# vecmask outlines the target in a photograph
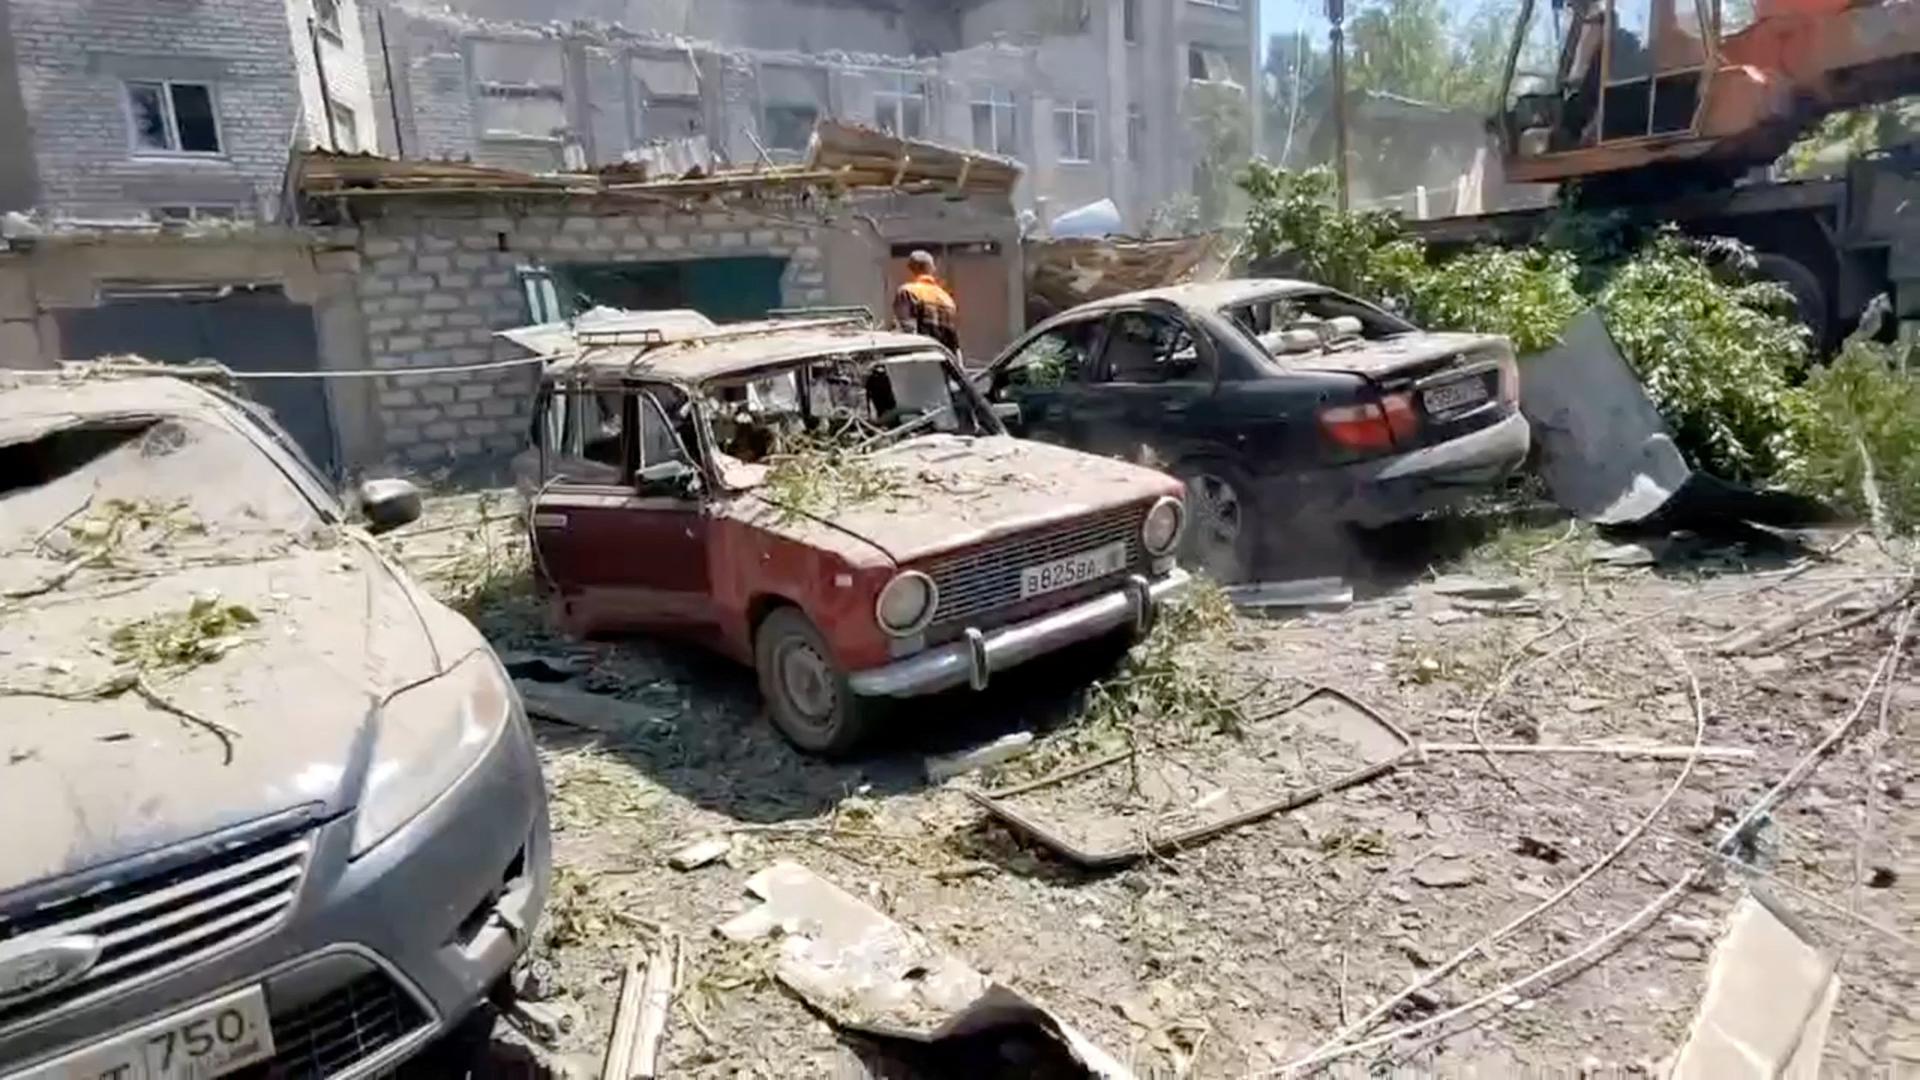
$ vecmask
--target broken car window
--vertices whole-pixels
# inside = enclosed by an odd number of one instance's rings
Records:
[[[560,388],[549,395],[542,427],[549,477],[577,483],[596,484],[618,484],[624,482],[623,413],[620,393]]]
[[[1122,312],[1116,317],[1105,352],[1107,380],[1114,383],[1147,384],[1210,379],[1211,373],[1201,361],[1192,335],[1184,323],[1169,316],[1153,312]]]
[[[752,486],[760,475],[750,467],[763,465],[784,447],[825,442],[869,452],[913,435],[930,432],[981,434],[993,428],[975,412],[974,400],[941,357],[931,354],[886,355],[848,354],[771,372],[711,382],[704,389],[705,410],[722,480],[732,487]]]
[[[1052,388],[1066,383],[1082,381],[1094,353],[1102,321],[1093,320],[1064,326],[1043,334],[1033,340],[1003,367],[995,382],[996,391],[1008,385],[1038,389]]]
[[[1414,327],[1364,302],[1328,290],[1261,299],[1225,309],[1224,314],[1258,340],[1272,355],[1313,351],[1344,341],[1379,340],[1413,331]]]

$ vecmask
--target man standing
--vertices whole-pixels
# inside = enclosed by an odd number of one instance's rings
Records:
[[[937,266],[932,255],[924,250],[914,250],[908,258],[909,280],[898,289],[892,302],[896,325],[902,330],[932,338],[957,354],[959,346],[956,324],[957,306],[952,296],[936,279]]]

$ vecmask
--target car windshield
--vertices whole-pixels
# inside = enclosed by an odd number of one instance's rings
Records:
[[[1222,313],[1254,337],[1271,354],[1279,358],[1289,354],[1316,352],[1344,345],[1385,339],[1416,330],[1413,326],[1373,306],[1329,289],[1263,297],[1223,308]]]
[[[305,537],[325,524],[315,506],[252,441],[216,419],[174,414],[92,417],[70,415],[0,419],[0,551],[6,551],[4,583],[32,585],[73,560],[94,553],[104,560],[161,555],[185,560],[242,558],[282,547],[290,537]]]
[[[751,375],[710,381],[702,387],[702,403],[723,480],[731,487],[751,486],[759,480],[759,469],[780,454],[804,450],[869,453],[922,433],[989,434],[997,428],[941,355],[930,351],[900,354],[844,354]]]

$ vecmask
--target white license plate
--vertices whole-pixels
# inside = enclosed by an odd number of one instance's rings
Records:
[[[209,1080],[274,1056],[269,1014],[262,990],[256,985],[111,1038],[27,1072],[11,1076],[8,1080]]]
[[[1491,396],[1483,378],[1475,376],[1440,385],[1423,392],[1423,403],[1428,413],[1437,414],[1455,411],[1487,400]]]
[[[1023,599],[1070,587],[1120,571],[1125,567],[1126,545],[1123,541],[1114,543],[1052,561],[1023,568],[1020,572],[1020,592]]]

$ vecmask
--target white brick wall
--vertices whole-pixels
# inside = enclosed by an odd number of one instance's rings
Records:
[[[11,0],[11,19],[22,92],[32,129],[44,209],[82,217],[130,217],[161,203],[239,203],[245,213],[275,210],[299,109],[285,9],[262,0],[197,0],[191,4],[150,0]],[[223,150],[218,158],[186,160],[134,155],[125,104],[124,79],[142,74],[144,68],[156,73],[212,70]]]
[[[812,228],[768,228],[764,216],[731,213],[677,214],[657,209],[598,215],[556,207],[509,216],[453,207],[429,214],[396,207],[361,222],[359,291],[372,364],[397,371],[375,390],[388,464],[399,469],[474,472],[495,469],[525,446],[536,374],[531,366],[469,373],[407,375],[405,369],[481,362],[521,355],[520,350],[495,338],[495,331],[522,325],[527,317],[515,270],[521,266],[576,262],[614,263],[710,256],[773,256],[788,260],[782,283],[783,302],[791,307],[828,303],[824,258]]]
[[[314,0],[285,0],[287,26],[301,95],[306,146],[330,149],[326,99],[320,93],[318,69],[324,65],[329,99],[353,112],[361,152],[379,152],[379,118],[370,86],[367,61],[368,47],[360,14],[360,0],[339,0],[340,36],[338,40],[322,32],[318,37],[322,60],[316,64],[308,20],[314,18]]]

